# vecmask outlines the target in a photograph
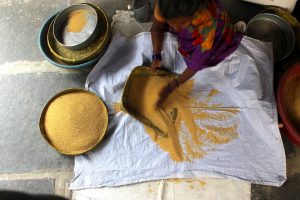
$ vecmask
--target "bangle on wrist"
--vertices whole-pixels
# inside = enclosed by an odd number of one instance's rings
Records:
[[[161,53],[157,53],[152,55],[152,59],[153,61],[156,60],[162,61],[162,58]]]

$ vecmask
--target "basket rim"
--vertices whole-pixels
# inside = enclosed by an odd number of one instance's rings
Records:
[[[283,96],[284,92],[284,88],[287,82],[297,76],[300,75],[300,63],[296,63],[289,69],[285,72],[280,81],[278,86],[277,93],[277,106],[279,114],[286,129],[286,134],[291,138],[293,142],[299,145],[300,145],[300,133],[292,123],[289,117],[284,105],[283,106],[284,98]]]

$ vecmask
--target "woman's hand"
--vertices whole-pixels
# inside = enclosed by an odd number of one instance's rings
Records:
[[[162,61],[160,60],[153,60],[150,66],[152,68],[150,69],[156,70],[156,69],[161,67],[162,65]]]
[[[156,105],[157,107],[161,107],[164,102],[167,98],[179,85],[179,83],[177,79],[173,79],[172,81],[168,83],[165,87],[163,87],[159,94],[159,99]]]
[[[182,84],[191,78],[197,71],[191,70],[187,68],[184,72],[170,82],[163,88],[159,94],[159,99],[156,105],[157,107],[161,107],[163,103],[172,92],[181,84]]]

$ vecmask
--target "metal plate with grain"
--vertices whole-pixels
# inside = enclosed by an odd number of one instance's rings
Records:
[[[168,137],[167,133],[165,133],[158,127],[147,118],[139,113],[133,108],[132,107],[129,102],[129,97],[131,94],[131,90],[133,82],[134,79],[139,76],[167,76],[173,78],[177,77],[177,74],[172,73],[165,70],[159,70],[159,69],[154,72],[150,67],[143,66],[139,66],[134,69],[131,73],[125,85],[123,92],[121,105],[122,109],[123,110],[136,119],[146,125],[157,131],[158,134],[164,137]]]
[[[97,39],[89,45],[89,46],[79,50],[72,50],[65,47],[56,42],[56,41],[53,34],[53,21],[49,28],[47,36],[47,42],[50,50],[53,55],[57,58],[65,62],[72,64],[79,64],[90,60],[96,57],[103,51],[110,40],[110,34],[111,32],[109,22],[107,16],[103,10],[99,7],[92,4],[88,4],[97,10],[99,22],[101,27],[100,32]]]
[[[288,22],[282,18],[274,14],[267,13],[263,13],[257,15],[250,20],[247,25],[246,31],[246,35],[253,38],[263,41],[268,42],[272,42],[273,46],[274,60],[276,61],[281,60],[287,57],[292,51],[294,47],[295,41],[295,36],[293,30]]]
[[[47,34],[51,23],[56,16],[58,14],[56,14],[47,19],[46,21],[42,27],[40,32],[39,35],[39,48],[44,57],[52,64],[59,67],[69,69],[75,69],[89,67],[94,65],[102,56],[105,52],[106,47],[107,49],[108,43],[102,52],[94,58],[90,60],[77,64],[73,64],[67,63],[63,61],[58,58],[51,52],[47,43]]]
[[[53,26],[53,35],[58,44],[70,49],[75,50],[83,49],[89,45],[95,40],[96,40],[100,30],[100,25],[97,12],[93,7],[87,4],[79,4],[77,5],[73,5],[65,9],[58,14],[54,21]]]
[[[42,136],[49,145],[59,152],[66,155],[79,155],[91,150],[97,146],[102,140],[106,132],[108,125],[108,114],[106,106],[100,98],[95,94],[83,89],[78,89],[74,88],[65,90],[57,94],[48,101],[41,114],[39,125]]]

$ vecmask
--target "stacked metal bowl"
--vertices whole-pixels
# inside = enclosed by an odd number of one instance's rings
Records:
[[[273,46],[274,60],[277,61],[283,60],[289,56],[293,50],[296,42],[298,42],[298,35],[297,30],[299,30],[299,24],[295,18],[283,9],[275,7],[268,7],[259,14],[255,16],[248,22],[246,30],[246,35],[250,37],[255,38],[262,41],[268,42],[272,42]]]
[[[40,50],[46,59],[51,63],[59,67],[72,69],[77,68],[81,68],[91,66],[99,60],[104,53],[109,43],[111,30],[110,28],[108,19],[106,14],[100,7],[93,4],[84,3],[84,4],[73,5],[52,16],[46,21],[41,30],[39,36],[39,44]]]

